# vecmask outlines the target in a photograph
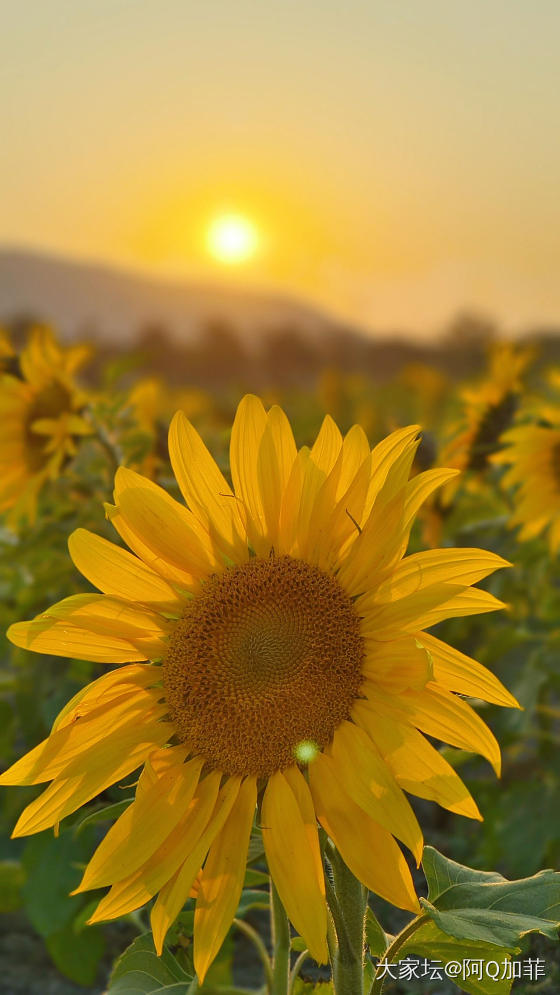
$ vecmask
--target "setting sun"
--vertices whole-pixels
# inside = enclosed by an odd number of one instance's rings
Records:
[[[253,223],[242,215],[228,214],[217,217],[211,224],[208,230],[207,239],[208,248],[213,257],[222,263],[231,264],[241,263],[251,258],[256,252],[259,240],[257,231]]]

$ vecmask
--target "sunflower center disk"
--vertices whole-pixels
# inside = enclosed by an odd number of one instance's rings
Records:
[[[338,724],[348,716],[361,687],[364,652],[358,617],[352,603],[336,580],[306,562],[286,556],[251,560],[208,579],[174,628],[163,669],[166,700],[179,738],[214,767],[228,774],[252,774],[265,777],[294,763],[300,754],[299,746],[312,742],[321,749],[331,742]]]

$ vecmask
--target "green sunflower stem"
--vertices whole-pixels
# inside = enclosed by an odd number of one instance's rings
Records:
[[[289,921],[275,886],[271,880],[270,892],[271,912],[271,924],[273,948],[272,985],[271,995],[288,995],[290,974],[290,946],[291,942]]]
[[[396,956],[410,938],[429,918],[427,914],[423,913],[412,920],[394,939],[392,943],[387,949],[383,957],[379,962],[375,973],[369,995],[381,995],[386,978],[386,974],[383,968],[384,963],[394,963]]]
[[[244,933],[253,944],[262,962],[265,974],[267,993],[273,993],[273,976],[271,962],[265,945],[256,930],[242,919],[234,918],[233,925],[240,931]]]
[[[334,889],[329,883],[327,887],[327,898],[337,933],[338,943],[332,959],[333,983],[335,995],[363,995],[364,954],[365,950],[365,919],[367,908],[367,891],[345,864],[334,846],[329,845],[327,855],[333,871]]]

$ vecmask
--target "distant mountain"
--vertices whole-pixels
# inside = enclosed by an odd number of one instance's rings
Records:
[[[260,332],[293,326],[305,334],[315,337],[334,327],[335,323],[321,312],[288,297],[220,284],[160,279],[103,264],[80,262],[44,253],[0,247],[0,322],[18,317],[32,316],[52,323],[66,340],[82,335],[126,344],[134,339],[140,329],[149,325],[164,326],[171,336],[182,341],[193,339],[199,329],[210,322],[229,322],[248,342]]]

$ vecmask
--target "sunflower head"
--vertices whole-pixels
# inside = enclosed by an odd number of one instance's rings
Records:
[[[150,914],[157,950],[196,883],[194,961],[201,980],[226,935],[242,890],[249,841],[257,811],[270,873],[289,916],[317,961],[327,961],[327,915],[319,823],[359,881],[399,907],[419,911],[412,881],[399,841],[420,861],[423,836],[405,791],[433,801],[475,820],[481,816],[464,783],[426,736],[483,754],[499,770],[499,750],[493,735],[459,693],[510,706],[516,702],[490,672],[425,631],[444,618],[496,610],[502,603],[472,585],[506,562],[478,549],[444,549],[404,556],[417,508],[455,472],[433,468],[408,479],[418,443],[417,425],[398,430],[372,449],[358,425],[343,437],[328,416],[312,446],[297,448],[286,414],[250,395],[240,403],[230,438],[231,483],[222,474],[196,431],[181,412],[174,417],[169,434],[170,458],[185,503],[133,471],[120,468],[108,517],[130,551],[80,529],[69,538],[74,563],[102,593],[69,597],[31,622],[14,624],[8,634],[14,644],[38,651],[120,665],[78,694],[61,713],[49,738],[3,775],[3,783],[53,782],[21,815],[14,833],[21,836],[54,825],[114,782],[140,767],[136,798],[101,841],[78,890],[110,886],[91,921],[118,917],[157,897]]]
[[[513,489],[514,512],[509,518],[509,526],[519,528],[519,539],[525,542],[546,531],[551,553],[556,554],[560,548],[560,407],[549,405],[540,405],[538,422],[524,421],[516,425],[502,436],[500,450],[492,456],[492,463],[505,467],[502,484]]]
[[[0,510],[14,509],[13,515],[26,514],[32,516],[38,492],[45,481],[58,475],[65,460],[76,452],[76,438],[90,432],[90,426],[80,415],[87,399],[75,383],[74,374],[88,357],[89,351],[84,345],[65,349],[58,344],[51,330],[44,325],[31,328],[28,341],[20,353],[17,374],[5,373],[0,376],[1,401],[0,450]]]

